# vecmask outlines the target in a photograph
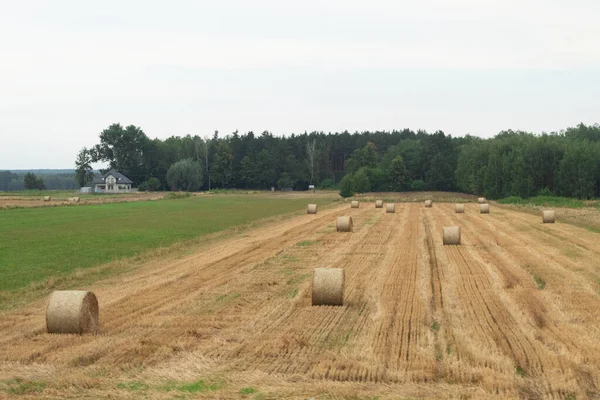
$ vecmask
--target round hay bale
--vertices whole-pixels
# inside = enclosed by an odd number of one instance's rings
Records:
[[[555,211],[553,210],[544,210],[543,213],[543,223],[555,223]]]
[[[378,208],[383,208],[383,201],[381,200],[376,200],[375,207]]]
[[[464,213],[465,207],[464,209],[464,204],[456,204],[455,207],[455,213]]]
[[[351,208],[359,208],[359,201],[352,201],[351,204]]]
[[[489,204],[487,203],[483,204],[480,204],[480,213],[483,214],[489,214]]]
[[[96,333],[99,328],[99,308],[97,299],[94,293],[89,291],[71,290],[65,291],[55,291],[51,293],[46,311],[46,324],[48,333],[82,334],[87,333]]]
[[[425,203],[425,207],[427,208],[431,208],[432,206],[432,200],[426,200]]]
[[[486,203],[486,199],[483,197],[479,197],[478,199],[478,203],[481,204]]]
[[[312,289],[312,305],[339,305],[339,306],[343,305],[344,297],[344,268],[315,268],[314,271]]]
[[[79,203],[80,199],[79,197],[70,197],[72,198],[68,198],[68,202],[73,203]]]
[[[308,204],[307,209],[307,214],[317,214],[317,204]]]
[[[395,204],[391,203],[387,203],[389,204],[386,204],[386,213],[395,213]]]
[[[51,201],[51,197],[49,196],[44,196],[43,200],[44,202],[48,202]]]
[[[461,238],[460,227],[453,226],[451,227],[444,227],[443,230],[443,244],[446,245],[460,245],[461,241]]]
[[[346,216],[342,216],[337,218],[336,226],[337,232],[353,232],[353,221],[352,217]]]

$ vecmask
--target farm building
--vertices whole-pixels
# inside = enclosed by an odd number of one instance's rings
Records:
[[[92,182],[92,187],[94,188],[94,192],[99,193],[127,193],[132,191],[132,186],[133,182],[128,178],[116,170],[113,169],[100,176],[95,176]]]

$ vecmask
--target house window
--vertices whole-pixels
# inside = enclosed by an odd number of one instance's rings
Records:
[[[108,185],[108,190],[114,190],[114,185],[110,184],[112,185]]]

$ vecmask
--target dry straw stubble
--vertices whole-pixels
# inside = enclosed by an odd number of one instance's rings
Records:
[[[544,210],[543,213],[543,223],[555,223],[555,211],[553,210]]]
[[[480,213],[483,214],[489,214],[489,204],[487,203],[483,204],[480,204]]]
[[[307,209],[307,214],[317,214],[317,204],[308,204]]]
[[[465,204],[456,204],[455,207],[455,213],[464,213],[465,208],[464,205]]]
[[[391,203],[387,203],[389,204],[386,204],[386,213],[395,213],[395,204]]]
[[[344,268],[315,268],[313,277],[312,292],[312,305],[343,305],[344,297]]]
[[[337,232],[352,232],[353,230],[353,221],[352,217],[346,216],[342,216],[337,218],[336,224],[336,228]]]
[[[65,291],[54,291],[50,295],[46,311],[46,325],[48,333],[81,334],[88,333],[97,333],[99,326],[99,308],[97,298],[93,292],[80,290],[67,290]]]
[[[351,204],[351,208],[359,208],[359,201],[352,201]]]
[[[446,245],[460,245],[461,241],[461,236],[460,227],[454,226],[450,226],[452,227],[444,227],[443,230],[443,244]]]

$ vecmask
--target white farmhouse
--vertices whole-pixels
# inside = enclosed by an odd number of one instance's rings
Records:
[[[117,171],[113,169],[101,176],[95,176],[92,182],[92,187],[94,188],[94,192],[99,193],[127,193],[132,191],[131,187],[133,183],[130,179],[125,176]]]

